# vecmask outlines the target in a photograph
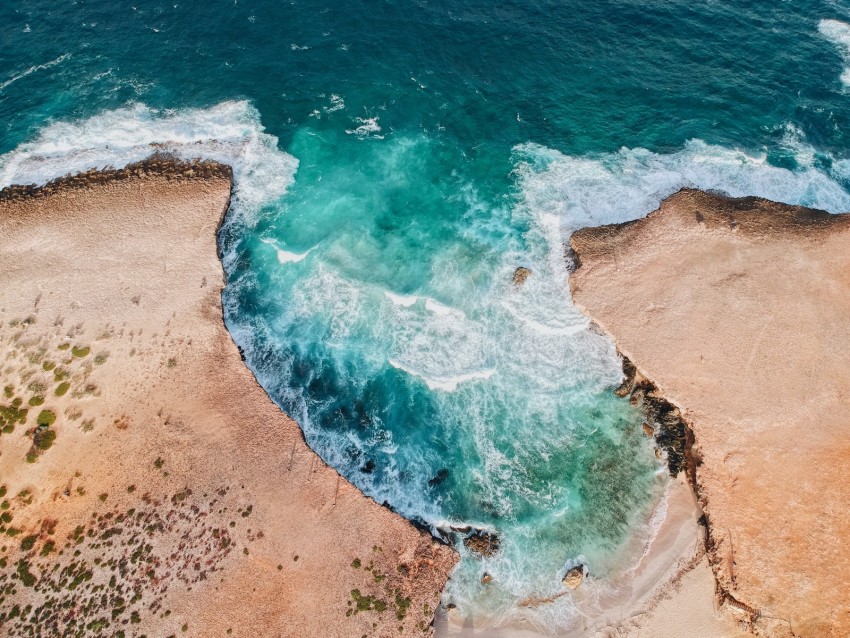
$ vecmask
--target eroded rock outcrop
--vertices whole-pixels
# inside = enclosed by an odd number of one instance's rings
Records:
[[[525,267],[517,267],[512,277],[513,285],[520,286],[525,283],[525,282],[531,274],[531,270]]]
[[[482,530],[475,530],[463,539],[464,545],[471,551],[482,556],[487,557],[495,555],[500,550],[500,542],[498,536],[494,533],[489,532]]]
[[[581,584],[584,578],[584,565],[579,565],[568,570],[562,580],[563,584],[570,589],[577,589]]]

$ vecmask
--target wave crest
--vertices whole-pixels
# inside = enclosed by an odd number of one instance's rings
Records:
[[[818,24],[818,31],[835,45],[844,59],[846,63],[850,64],[850,25],[844,22],[834,19],[822,19]],[[850,67],[845,67],[841,75],[841,81],[846,86],[850,86]]]
[[[248,101],[229,101],[204,109],[159,110],[140,104],[105,112],[83,120],[51,123],[44,127],[35,138],[0,156],[0,188],[14,184],[42,184],[59,177],[92,169],[117,168],[142,160],[156,152],[164,152],[185,160],[200,159],[214,160],[232,166],[234,173],[234,194],[231,210],[244,214],[280,197],[293,181],[298,162],[294,157],[278,150],[276,137],[265,132],[258,112]]]

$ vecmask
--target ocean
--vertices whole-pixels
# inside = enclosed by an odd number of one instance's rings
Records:
[[[0,6],[0,186],[47,181],[68,172],[137,161],[156,149],[187,158],[212,158],[234,165],[234,198],[219,238],[226,279],[225,322],[258,379],[275,401],[300,424],[311,447],[365,493],[436,533],[470,525],[499,535],[500,552],[484,559],[457,543],[461,558],[442,599],[487,627],[526,621],[544,631],[568,631],[618,593],[664,513],[668,474],[641,430],[642,414],[612,392],[623,376],[616,349],[574,306],[569,295],[566,242],[575,228],[640,218],[676,190],[687,186],[768,198],[837,212],[850,210],[850,9],[846,2],[508,1],[328,2],[219,1],[57,2],[7,1]],[[559,594],[566,570],[586,564],[597,597],[562,596],[540,607],[527,601]],[[518,266],[532,271],[520,287],[511,281]]]

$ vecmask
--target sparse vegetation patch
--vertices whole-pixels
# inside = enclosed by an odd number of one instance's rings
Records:
[[[83,358],[89,355],[91,350],[90,346],[74,346],[71,351],[73,356],[79,358]]]
[[[3,547],[0,564],[0,634],[14,636],[142,637],[139,630],[147,617],[169,618],[171,612],[162,608],[169,589],[177,583],[189,588],[218,571],[234,546],[230,530],[215,524],[211,518],[217,498],[209,502],[192,500],[188,489],[186,496],[178,500],[153,498],[147,494],[142,496],[142,508],[109,508],[94,512],[91,519],[73,529],[63,539],[57,536],[57,521],[44,519],[26,531],[7,527],[13,518],[13,511],[3,511],[1,532],[20,539],[10,547]],[[185,620],[176,621],[163,635],[189,631]],[[30,492],[22,492],[14,500],[14,507],[25,507],[32,499]],[[6,495],[6,487],[0,487],[0,499]]]
[[[39,414],[36,420],[37,424],[50,427],[56,420],[56,414],[52,411],[48,409],[43,409]]]

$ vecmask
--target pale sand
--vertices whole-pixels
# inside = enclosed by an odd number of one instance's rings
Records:
[[[850,552],[846,545],[850,523],[850,326],[850,218],[748,198],[736,201],[688,189],[668,198],[657,211],[634,223],[582,230],[573,235],[571,242],[580,266],[570,279],[574,299],[616,342],[620,350],[680,409],[694,432],[697,490],[711,530],[708,557],[728,612],[753,620],[752,630],[769,636],[847,636],[850,632]]]
[[[62,186],[43,196],[0,202],[0,359],[3,386],[11,383],[15,397],[46,396],[45,405],[31,409],[26,424],[0,437],[0,483],[7,487],[13,526],[23,533],[2,542],[0,583],[17,583],[17,593],[0,598],[0,613],[9,614],[14,603],[43,602],[44,597],[11,576],[26,553],[39,588],[49,581],[52,564],[67,565],[76,546],[92,575],[70,591],[74,573],[52,594],[54,610],[64,601],[72,606],[55,621],[38,620],[40,635],[60,635],[74,612],[84,624],[102,617],[85,635],[113,635],[120,628],[129,636],[390,636],[427,634],[445,582],[458,556],[400,517],[367,498],[325,464],[306,446],[299,427],[275,406],[248,371],[222,322],[223,271],[216,252],[216,232],[230,197],[228,176],[172,180],[150,174],[81,187]],[[57,412],[56,443],[33,463],[23,461],[32,441],[24,434],[44,407]],[[47,361],[69,372],[70,391],[57,398],[55,370],[44,370]],[[0,624],[3,635],[27,635],[19,619]],[[79,524],[96,535],[78,545],[67,537]],[[131,507],[138,511],[113,528],[103,513],[125,513]],[[91,352],[79,358],[59,345],[90,346]],[[21,539],[34,532],[39,536],[30,552],[20,549]],[[354,613],[354,589],[376,600],[360,599],[366,610]],[[64,554],[38,555],[50,538]],[[28,489],[34,499],[11,498]],[[141,600],[131,600],[133,586],[141,591]],[[129,561],[119,570],[110,559]],[[123,604],[114,592],[124,585]],[[136,609],[140,622],[127,621]]]
[[[638,557],[633,568],[614,581],[605,584],[605,590],[618,589],[618,596],[600,596],[597,583],[585,581],[573,592],[567,593],[577,600],[595,598],[598,602],[596,613],[571,632],[558,635],[562,638],[596,637],[601,638],[654,638],[658,636],[689,638],[742,638],[748,634],[715,609],[714,580],[705,555],[705,530],[698,522],[701,512],[683,473],[676,478],[671,480],[668,491],[660,506],[665,510],[663,519],[649,539],[638,537],[631,540]],[[474,636],[482,638],[540,638],[547,635],[525,625],[511,625],[495,629],[479,627],[479,619],[463,615],[458,609],[441,615],[436,624],[438,637],[466,638]]]

